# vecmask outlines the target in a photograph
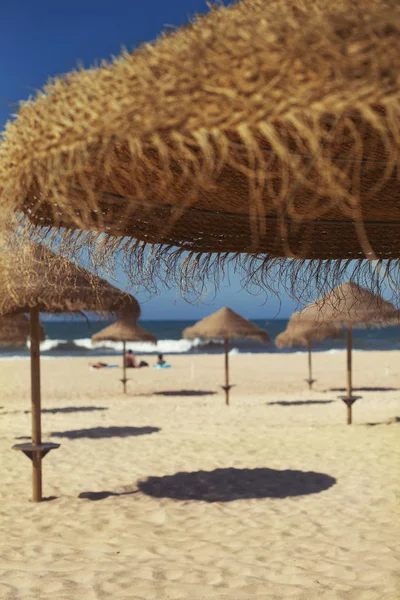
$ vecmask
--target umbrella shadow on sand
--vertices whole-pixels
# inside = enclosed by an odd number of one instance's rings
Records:
[[[395,391],[399,391],[399,388],[391,387],[352,387],[353,391],[361,391],[365,392],[369,391],[374,392]],[[344,388],[329,388],[329,391],[340,392],[344,392],[347,390]]]
[[[293,401],[278,401],[268,402],[267,405],[292,406],[311,405],[321,405],[328,404],[334,402],[333,400],[295,400]]]
[[[100,411],[104,411],[108,410],[108,407],[86,406],[81,406],[77,407],[64,407],[48,409],[42,409],[41,412],[43,414],[54,414],[63,413],[85,412]],[[32,411],[26,410],[25,409],[24,414],[28,414]]]
[[[374,422],[366,423],[365,425],[370,427],[380,425],[387,425],[396,424],[400,423],[400,417],[394,417],[390,419],[385,421],[378,422]]]
[[[175,391],[166,391],[154,392],[154,395],[159,395],[167,397],[172,396],[170,397],[177,396],[200,396],[215,395],[217,391],[203,390],[177,390]]]
[[[100,427],[60,432],[52,432],[51,437],[72,439],[85,438],[90,438],[95,439],[117,437],[129,437],[150,434],[160,431],[160,428],[148,426],[140,427],[124,426],[122,427],[113,426],[109,427]]]
[[[211,471],[181,472],[173,475],[161,477],[150,477],[145,480],[138,482],[138,487],[141,492],[147,495],[159,498],[169,498],[179,500],[197,500],[209,502],[228,502],[241,499],[282,498],[319,493],[331,487],[336,483],[336,479],[323,473],[288,470],[279,471],[274,469],[262,468],[248,469],[222,468]]]

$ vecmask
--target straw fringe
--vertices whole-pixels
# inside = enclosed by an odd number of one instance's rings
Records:
[[[229,271],[239,277],[241,287],[252,294],[260,295],[260,302],[266,302],[271,295],[278,299],[285,293],[295,300],[299,308],[305,304],[313,301],[316,295],[324,295],[345,281],[350,281],[365,288],[378,295],[385,295],[395,305],[400,307],[400,266],[397,260],[373,262],[369,260],[308,260],[279,258],[262,254],[227,253],[211,254],[204,252],[192,252],[169,245],[154,245],[124,237],[116,237],[81,231],[61,231],[45,229],[38,236],[38,230],[25,222],[21,224],[18,235],[20,239],[36,241],[42,238],[48,247],[76,262],[84,262],[90,271],[102,277],[115,278],[123,271],[127,276],[128,286],[149,297],[174,289],[189,302],[198,302],[204,293],[216,293]]]

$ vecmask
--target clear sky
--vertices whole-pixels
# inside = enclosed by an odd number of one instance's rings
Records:
[[[66,0],[0,0],[1,33],[0,38],[0,127],[15,113],[18,102],[26,99],[45,84],[48,78],[68,71],[81,64],[86,67],[92,66],[96,61],[119,54],[124,45],[129,51],[143,42],[153,40],[168,26],[181,26],[197,13],[207,12],[206,0]],[[295,305],[284,295],[280,300],[271,297],[265,305],[265,296],[253,296],[240,289],[239,277],[230,273],[230,283],[223,284],[216,296],[210,292],[200,304],[192,305],[182,300],[175,291],[149,300],[143,296],[138,296],[139,301],[147,300],[142,306],[144,318],[171,318],[194,319],[202,317],[219,308],[226,305],[250,318],[274,318],[279,311],[279,317],[284,318],[290,315]],[[124,287],[124,278],[121,273],[119,284]]]

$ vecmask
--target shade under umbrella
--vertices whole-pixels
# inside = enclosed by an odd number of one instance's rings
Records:
[[[40,501],[42,497],[42,475],[41,460],[52,449],[59,446],[56,444],[42,443],[41,434],[40,352],[40,334],[39,312],[64,313],[79,312],[83,310],[107,313],[128,310],[138,317],[140,313],[139,305],[134,297],[119,290],[107,282],[93,275],[88,271],[53,253],[43,246],[32,244],[19,247],[11,243],[11,240],[1,240],[0,267],[0,317],[9,314],[30,312],[31,362],[32,435],[32,443],[16,445],[15,448],[22,451],[32,460],[33,470],[33,501]]]
[[[307,347],[308,353],[308,368],[309,372],[307,381],[310,391],[315,380],[312,375],[312,343],[316,341],[321,341],[327,339],[340,337],[343,335],[341,326],[333,323],[323,323],[315,324],[302,321],[299,317],[299,313],[293,313],[288,323],[286,330],[276,337],[275,342],[278,348]]]
[[[172,246],[195,254],[185,274],[197,266],[202,276],[211,272],[216,262],[206,262],[208,253],[219,253],[220,262],[231,258],[228,253],[249,255],[248,272],[251,285],[257,279],[272,287],[276,274],[267,279],[265,269],[255,270],[251,261],[258,257],[267,267],[275,257],[333,260],[375,258],[400,259],[399,153],[400,77],[399,0],[304,0],[300,6],[290,0],[243,0],[234,6],[218,8],[194,23],[99,68],[75,71],[47,85],[33,100],[22,104],[16,119],[8,124],[0,150],[1,202],[23,212],[37,228],[60,227],[106,233],[110,238],[101,240],[101,252],[107,244],[115,249],[115,236],[129,236],[141,259],[144,245],[161,245],[152,258],[151,276],[154,282],[165,266],[160,255],[170,257],[165,277],[175,277],[177,262],[170,252]],[[328,273],[337,283],[341,276],[334,263],[321,265],[315,285],[322,294]],[[285,263],[288,275],[300,267],[298,260]],[[293,277],[290,285],[303,291],[305,280]],[[128,252],[129,269],[140,268],[141,261],[132,260]],[[358,267],[353,277],[365,275]],[[315,270],[304,276],[313,280]],[[387,274],[396,280],[393,268]]]
[[[225,390],[226,405],[229,405],[229,391],[232,386],[229,382],[229,340],[237,338],[252,338],[264,343],[269,343],[269,338],[268,333],[264,330],[257,327],[252,323],[229,308],[226,307],[219,310],[215,313],[201,320],[193,326],[184,329],[183,334],[184,338],[192,339],[197,338],[224,339],[225,361],[225,385],[221,387]]]
[[[391,325],[400,324],[400,312],[391,303],[363,288],[350,282],[346,282],[334,290],[303,309],[298,313],[300,321],[309,321],[317,326],[322,323],[335,323],[344,325],[347,330],[347,386],[346,395],[341,397],[347,406],[347,423],[352,424],[352,404],[361,397],[353,395],[352,384],[352,333],[353,327],[383,327]]]
[[[23,314],[16,314],[3,317],[0,317],[0,346],[12,348],[25,348],[30,335],[30,328],[29,319]],[[40,326],[40,341],[45,341],[45,336],[43,326]]]
[[[123,379],[122,380],[124,393],[126,393],[126,385],[127,381],[126,374],[126,362],[125,358],[126,350],[126,342],[144,341],[156,344],[157,340],[156,336],[152,334],[136,323],[136,319],[128,315],[123,315],[123,317],[118,321],[108,326],[92,336],[92,342],[111,341],[122,341],[123,343],[122,355],[123,375]]]

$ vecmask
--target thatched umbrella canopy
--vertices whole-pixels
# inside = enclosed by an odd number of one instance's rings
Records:
[[[12,348],[25,348],[30,335],[30,328],[29,319],[23,314],[9,315],[11,316],[0,317],[0,346]],[[40,326],[40,341],[45,341],[45,336],[43,326]]]
[[[40,501],[42,497],[42,481],[41,460],[49,451],[59,445],[42,443],[41,434],[40,352],[40,325],[39,312],[63,313],[80,312],[84,310],[108,313],[129,310],[137,317],[141,314],[139,305],[134,297],[119,290],[107,282],[93,275],[86,270],[53,253],[43,246],[33,244],[17,247],[14,240],[1,240],[0,269],[0,316],[30,312],[31,362],[32,434],[32,443],[16,445],[16,449],[21,450],[32,459],[33,469],[33,501]]]
[[[229,340],[237,338],[250,338],[258,340],[264,343],[269,343],[269,338],[268,333],[264,330],[257,327],[252,323],[229,308],[225,307],[213,314],[201,320],[193,326],[184,329],[183,334],[184,338],[192,339],[197,338],[224,339],[225,361],[225,385],[221,387],[225,390],[226,405],[229,405],[229,390],[233,386],[229,384]]]
[[[124,393],[126,393],[126,385],[127,381],[126,374],[126,362],[125,358],[126,350],[126,342],[143,341],[157,344],[157,337],[135,323],[136,319],[130,315],[126,314],[118,321],[108,326],[92,336],[92,342],[111,341],[122,341],[123,343],[122,355],[123,375],[123,379],[122,380]]]
[[[309,373],[307,381],[310,391],[315,380],[312,376],[312,343],[316,341],[320,341],[331,338],[341,337],[343,334],[341,326],[333,323],[324,323],[316,324],[302,321],[299,317],[299,313],[294,313],[288,323],[286,330],[276,337],[275,343],[278,348],[307,347],[308,351],[308,365]]]
[[[344,325],[347,330],[347,390],[346,395],[341,397],[347,406],[347,423],[352,424],[352,405],[359,397],[352,394],[352,327],[382,327],[396,324],[400,324],[400,312],[391,303],[363,288],[350,282],[346,282],[321,298],[306,307],[298,313],[300,320],[305,322],[309,321],[317,326],[323,323],[335,323]]]
[[[7,125],[0,151],[0,202],[21,211],[34,226],[84,230],[108,234],[108,240],[101,239],[101,252],[120,243],[142,257],[145,245],[157,245],[158,251],[152,254],[151,279],[156,279],[158,269],[173,278],[177,273],[177,254],[171,254],[171,246],[191,253],[192,261],[182,263],[189,274],[195,267],[202,276],[213,271],[216,262],[207,262],[209,253],[218,253],[220,262],[245,252],[251,285],[257,280],[272,287],[277,274],[266,280],[265,269],[255,270],[252,261],[259,259],[266,267],[280,257],[336,261],[352,259],[400,259],[399,154],[400,90],[400,5],[398,0],[303,0],[300,5],[290,0],[243,0],[234,6],[218,8],[195,22],[100,67],[72,72],[51,82],[33,100],[22,104],[16,119]],[[329,274],[337,281],[342,277],[335,263],[321,266],[316,284],[321,294]],[[299,268],[299,261],[277,262],[290,273]],[[291,278],[291,285],[303,291],[304,279]],[[143,263],[131,260],[131,252],[127,254],[130,269],[139,269]],[[159,258],[165,253],[170,261],[168,270]],[[357,269],[355,279],[366,273]],[[304,275],[310,281],[315,271]]]

